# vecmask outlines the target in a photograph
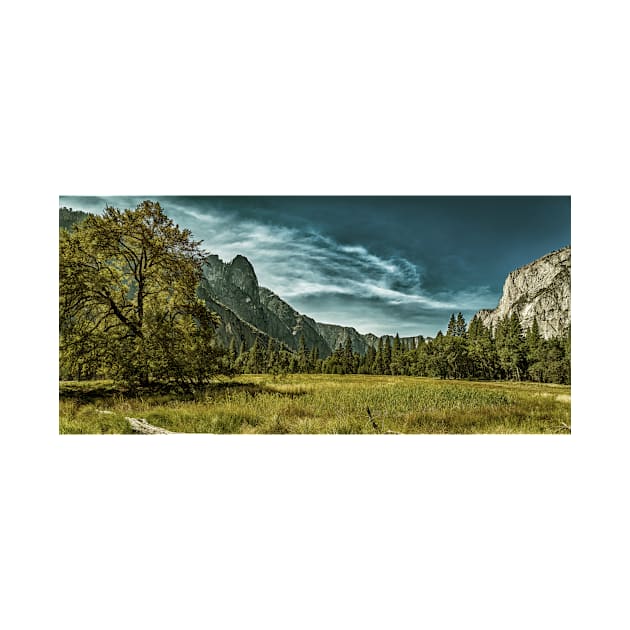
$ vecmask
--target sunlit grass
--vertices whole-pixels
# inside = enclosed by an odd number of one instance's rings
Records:
[[[113,384],[87,383],[62,385],[62,399],[60,403],[60,433],[130,432],[123,416],[143,417],[150,423],[175,432],[280,434],[287,433],[382,433],[388,431],[399,433],[567,433],[570,426],[570,387],[527,383],[448,381],[424,378],[364,376],[294,375],[275,379],[265,375],[248,375],[209,388],[185,400],[171,393],[133,395],[117,390]],[[114,416],[97,413],[96,408],[113,410]],[[374,428],[367,411],[368,407],[378,428]],[[97,391],[98,395],[90,397],[90,391]]]

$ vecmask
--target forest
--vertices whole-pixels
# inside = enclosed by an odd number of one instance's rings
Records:
[[[256,340],[251,348],[247,349],[241,344],[237,351],[234,339],[230,344],[227,356],[229,367],[235,373],[267,373],[271,374],[296,373],[361,374],[438,377],[444,379],[509,380],[570,384],[570,333],[547,340],[540,335],[537,321],[524,333],[516,315],[502,320],[494,334],[475,316],[467,327],[462,314],[451,315],[445,335],[440,330],[434,338],[401,340],[399,335],[380,337],[376,348],[369,348],[365,355],[354,352],[350,338],[329,357],[321,359],[316,348],[309,349],[301,336],[297,353],[277,348],[277,344],[271,339],[265,347]]]

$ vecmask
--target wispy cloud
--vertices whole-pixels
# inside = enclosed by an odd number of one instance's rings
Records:
[[[382,334],[399,331],[402,335],[433,334],[447,323],[448,313],[460,310],[469,316],[475,310],[497,303],[487,287],[471,287],[462,292],[446,289],[430,292],[423,284],[425,269],[402,256],[381,257],[362,244],[341,243],[314,226],[290,227],[262,218],[252,218],[252,212],[246,215],[206,203],[202,209],[171,199],[163,203],[167,213],[183,227],[189,228],[196,239],[203,239],[202,247],[226,261],[232,260],[237,254],[245,255],[253,264],[261,285],[266,286],[299,310],[320,321],[353,326],[361,331]],[[122,207],[133,207],[141,198],[94,198],[74,206],[99,211],[108,203]]]
[[[179,212],[187,217],[186,224],[195,223],[194,233],[203,238],[205,247],[225,260],[230,260],[238,253],[249,258],[255,268],[261,283],[280,295],[289,298],[315,294],[344,294],[362,297],[376,297],[393,304],[416,302],[439,308],[450,305],[422,294],[421,269],[403,258],[395,257],[384,259],[369,252],[365,247],[344,245],[313,230],[302,230],[248,220],[234,221],[233,217],[210,212],[201,213],[182,208]]]
[[[382,329],[383,309],[373,310],[371,320],[369,312],[360,313],[360,322],[355,319],[359,314],[353,309],[352,320],[341,307],[336,314],[329,309],[332,297],[348,297],[355,305],[361,301],[368,310],[376,304],[392,308],[388,315],[390,331],[396,317],[396,307],[418,308],[418,312],[436,311],[442,318],[445,311],[478,309],[489,304],[489,291],[485,286],[459,293],[445,291],[431,295],[422,286],[423,269],[402,257],[381,258],[363,246],[342,244],[314,229],[298,229],[246,219],[236,220],[234,215],[210,210],[198,212],[182,206],[172,209],[180,222],[191,228],[196,236],[204,239],[204,247],[228,261],[238,254],[244,255],[252,262],[261,283],[294,305],[308,301],[310,309],[307,313],[317,319],[323,317],[336,323],[358,326],[368,330]],[[407,329],[407,322],[401,322],[400,328]],[[340,300],[336,298],[335,303],[339,308]]]

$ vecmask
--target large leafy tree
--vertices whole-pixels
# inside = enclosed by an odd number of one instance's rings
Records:
[[[60,230],[60,342],[62,374],[76,375],[85,364],[91,377],[98,373],[121,377],[126,380],[147,385],[150,379],[175,379],[182,383],[199,384],[226,367],[222,365],[223,353],[215,344],[214,331],[219,319],[197,295],[203,260],[200,242],[192,240],[190,231],[181,229],[168,218],[158,203],[145,200],[134,209],[121,210],[108,206],[101,215],[91,215],[68,231]]]

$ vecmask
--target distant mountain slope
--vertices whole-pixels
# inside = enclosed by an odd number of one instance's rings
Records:
[[[368,345],[366,339],[353,328],[318,323],[311,318],[298,312],[273,292],[264,287],[260,287],[254,270],[248,259],[238,254],[231,262],[225,263],[217,255],[209,255],[204,266],[204,283],[206,299],[226,306],[240,319],[256,329],[277,340],[292,350],[298,350],[299,340],[303,334],[307,348],[317,347],[321,357],[327,357],[340,344],[344,343],[347,337],[351,337],[355,351],[364,353]]]
[[[570,325],[571,307],[571,288],[570,284],[571,268],[571,246],[552,252],[510,273],[505,281],[502,296],[498,305],[494,310],[485,309],[478,312],[477,315],[487,327],[492,327],[494,331],[500,319],[516,313],[524,330],[528,329],[536,318],[542,337],[549,338],[562,334]]]
[[[79,223],[89,216],[89,214],[82,211],[77,211],[64,207],[59,207],[59,227],[65,229],[69,229],[75,224]]]

